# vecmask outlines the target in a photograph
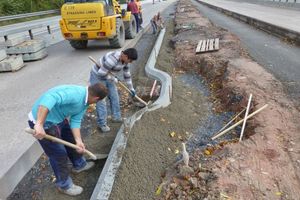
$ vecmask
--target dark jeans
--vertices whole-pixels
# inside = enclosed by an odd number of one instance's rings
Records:
[[[38,140],[43,149],[48,157],[52,168],[56,177],[56,186],[62,189],[67,189],[71,187],[73,183],[71,177],[69,176],[68,159],[72,162],[74,169],[80,169],[87,164],[85,158],[74,149],[65,146],[61,144],[56,143],[46,139],[41,139],[43,140]],[[71,143],[75,144],[75,140],[67,120],[64,121],[58,124],[45,123],[44,126],[45,132],[50,135],[60,138]],[[34,124],[32,121],[28,121],[30,128],[34,129]]]
[[[140,23],[139,18],[139,14],[137,13],[132,14],[134,15],[136,22],[136,28],[138,34],[139,31]]]
[[[152,33],[155,34],[157,33],[158,29],[156,22],[153,20],[149,21],[151,22],[152,29]]]

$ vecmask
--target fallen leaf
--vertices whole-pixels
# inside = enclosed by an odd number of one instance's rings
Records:
[[[169,132],[170,137],[173,137],[177,134],[175,132],[171,132],[170,134]]]
[[[158,187],[155,194],[158,195],[160,195],[162,190],[163,183],[161,183]]]
[[[166,120],[163,118],[160,119],[161,122],[165,122]]]
[[[51,181],[52,183],[56,182],[56,177],[52,175],[51,176],[52,181],[51,179]]]
[[[177,154],[179,154],[179,150],[177,148],[174,153]]]
[[[275,193],[277,196],[281,196],[282,194],[282,192],[277,192]]]
[[[220,193],[220,196],[226,199],[230,200],[231,198],[225,194],[224,193]]]
[[[180,140],[184,140],[183,139],[181,135],[178,135],[178,139]]]
[[[206,155],[211,155],[211,152],[210,151],[206,149],[204,152]]]
[[[171,151],[171,148],[168,148],[169,151]]]

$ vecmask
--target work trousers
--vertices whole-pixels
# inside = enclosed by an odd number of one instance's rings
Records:
[[[152,33],[155,34],[157,33],[158,29],[156,22],[153,20],[149,21],[151,22],[152,29]]]
[[[138,34],[140,28],[140,24],[139,13],[133,13],[134,16],[136,21],[136,28]]]
[[[119,100],[119,96],[116,84],[113,81],[109,80],[104,80],[99,77],[94,71],[91,71],[90,76],[90,84],[92,85],[99,82],[106,86],[108,90],[108,98],[110,102],[110,106],[112,115],[112,118],[116,120],[121,119],[121,113]],[[100,127],[106,125],[107,125],[107,114],[108,116],[107,107],[107,101],[106,103],[107,98],[103,98],[105,99],[98,101],[96,105],[97,117],[98,117],[97,122]]]
[[[68,147],[61,144],[56,143],[46,139],[41,139],[43,140],[38,140],[44,151],[49,158],[50,164],[54,172],[56,179],[56,186],[62,189],[69,189],[73,183],[71,177],[69,176],[70,170],[69,172],[68,163],[70,159],[75,169],[79,169],[83,168],[87,164],[85,158],[74,149]],[[75,144],[75,140],[72,133],[68,120],[65,120],[59,124],[55,124],[47,122],[44,125],[44,129],[46,133],[53,136]],[[28,121],[29,125],[33,130],[35,124],[31,121]]]

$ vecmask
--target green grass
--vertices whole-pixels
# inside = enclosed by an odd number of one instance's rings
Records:
[[[49,14],[47,15],[39,16],[24,18],[12,20],[9,20],[0,22],[0,26],[4,26],[18,23],[30,21],[34,20],[41,19],[54,16],[58,16],[60,14]]]

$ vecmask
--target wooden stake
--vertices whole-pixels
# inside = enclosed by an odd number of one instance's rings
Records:
[[[151,99],[156,85],[157,81],[156,79],[153,84],[152,88],[150,92],[150,99]]]
[[[241,124],[244,120],[243,118],[242,120],[241,120],[235,124],[225,130],[213,137],[212,136],[212,140],[214,140],[219,137],[223,135],[237,126]],[[252,117],[257,114],[263,110],[267,107],[268,107],[268,104],[265,104],[264,106],[254,112],[247,116],[247,120],[248,119]]]
[[[253,94],[250,94],[248,102],[246,111],[243,123],[241,132],[239,141],[241,142],[243,135],[247,119],[247,118],[249,111],[251,103],[252,95]]]
[[[244,109],[230,120],[224,127],[220,129],[217,133],[220,133],[222,131],[229,125],[237,118],[247,109],[245,107]]]

